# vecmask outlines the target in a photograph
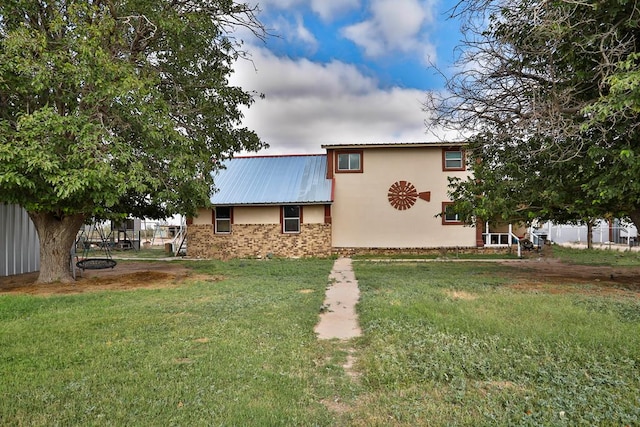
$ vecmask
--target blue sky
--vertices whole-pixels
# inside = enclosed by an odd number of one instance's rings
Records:
[[[273,154],[321,152],[321,145],[327,143],[416,142],[447,139],[447,134],[427,134],[424,121],[428,113],[421,110],[426,91],[442,89],[443,79],[429,64],[435,64],[446,72],[452,65],[455,46],[459,44],[458,22],[448,19],[448,12],[455,4],[455,0],[261,0],[256,2],[261,10],[258,16],[272,34],[263,42],[247,35],[243,37],[253,61],[238,61],[232,83],[265,95],[247,111],[244,124],[258,133],[272,147],[259,154]]]

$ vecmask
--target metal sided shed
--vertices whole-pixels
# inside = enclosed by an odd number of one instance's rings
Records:
[[[38,271],[40,266],[39,239],[34,225],[25,210],[19,206],[0,203],[0,276],[6,276],[31,272]]]

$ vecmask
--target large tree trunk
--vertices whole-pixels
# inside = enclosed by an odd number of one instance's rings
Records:
[[[588,221],[587,224],[587,248],[592,250],[593,246],[593,228],[594,224],[592,221]]]
[[[63,215],[58,215],[52,212],[28,212],[36,228],[40,242],[40,271],[37,283],[68,282],[74,281],[70,268],[70,252],[75,240],[78,231],[86,218],[85,214]]]

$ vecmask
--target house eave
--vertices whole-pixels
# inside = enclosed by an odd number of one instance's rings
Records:
[[[302,202],[298,201],[290,201],[268,202],[255,202],[251,203],[243,202],[234,203],[230,202],[221,203],[217,203],[214,201],[210,202],[212,206],[217,206],[224,207],[228,206],[233,207],[260,207],[277,206],[290,205],[303,206],[324,205],[333,204],[333,201],[327,200],[325,201],[306,201]]]
[[[400,148],[413,148],[436,147],[449,147],[466,145],[467,143],[460,141],[454,141],[452,142],[417,142],[395,143],[367,143],[345,144],[334,143],[328,144],[323,144],[321,147],[326,150],[327,149],[339,150],[348,149],[359,149],[366,148],[377,149]]]

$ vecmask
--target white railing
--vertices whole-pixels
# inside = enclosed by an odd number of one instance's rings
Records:
[[[530,239],[534,246],[535,246],[541,249],[544,244],[544,242],[547,237],[548,236],[541,236],[537,234],[532,231],[529,232],[531,238]]]
[[[483,233],[483,241],[485,247],[510,247],[516,244],[517,248],[517,256],[521,258],[521,249],[520,238],[514,234],[512,229],[512,225],[510,223],[509,227],[508,232],[496,233],[489,232]],[[489,230],[488,223],[485,229]]]
[[[183,218],[180,225],[179,229],[178,229],[172,242],[172,247],[174,256],[178,256],[182,249],[186,249],[187,228],[185,219]]]

